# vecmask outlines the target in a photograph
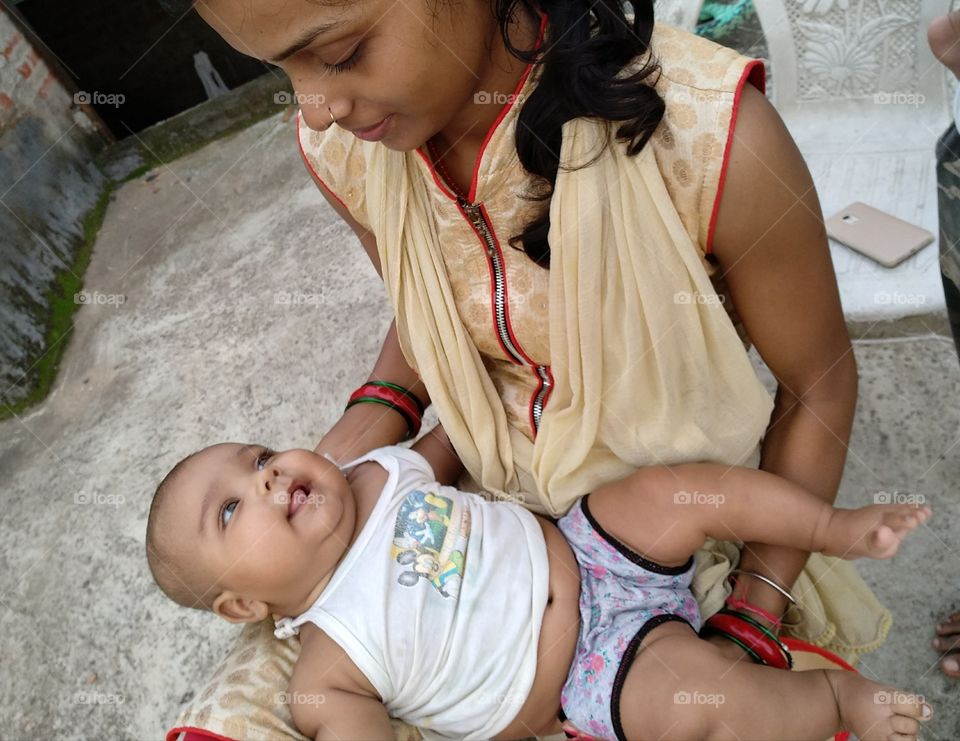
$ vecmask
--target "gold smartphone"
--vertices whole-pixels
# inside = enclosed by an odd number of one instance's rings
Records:
[[[825,221],[828,236],[837,241],[889,268],[894,267],[934,241],[934,235],[927,230],[860,202],[855,202]]]

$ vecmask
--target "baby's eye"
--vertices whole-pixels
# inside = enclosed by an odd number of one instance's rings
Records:
[[[225,527],[226,525],[232,517],[235,509],[239,502],[238,500],[231,500],[221,509],[220,518],[221,527]]]
[[[265,465],[270,458],[274,455],[273,451],[268,449],[264,449],[256,458],[255,463],[257,470],[262,470]]]

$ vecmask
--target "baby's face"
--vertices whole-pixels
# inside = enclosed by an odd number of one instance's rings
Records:
[[[273,613],[286,614],[309,605],[319,594],[318,583],[336,566],[352,539],[355,516],[354,498],[347,480],[330,461],[308,450],[297,449],[276,453],[262,446],[225,443],[208,447],[188,461],[170,493],[174,516],[163,520],[182,532],[176,536],[217,582],[219,592],[232,591],[245,599],[264,601]]]

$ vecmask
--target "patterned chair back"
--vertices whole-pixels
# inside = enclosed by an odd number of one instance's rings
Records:
[[[926,29],[931,20],[949,9],[951,0],[755,0],[755,7],[768,44],[770,60],[775,78],[772,91],[774,104],[784,115],[811,103],[833,103],[844,101],[899,104],[943,111],[948,101],[948,75],[931,53],[927,44]]]

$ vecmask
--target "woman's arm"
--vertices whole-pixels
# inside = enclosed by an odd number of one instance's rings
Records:
[[[743,92],[712,246],[736,308],[753,343],[778,382],[775,406],[763,443],[760,468],[795,482],[830,503],[834,501],[843,471],[857,398],[857,367],[846,328],[818,198],[804,160],[775,109],[759,91],[747,84]],[[807,552],[748,543],[744,546],[740,568],[759,573],[791,586],[807,561]],[[785,608],[785,599],[763,583],[748,577],[739,580],[735,594],[779,616]]]
[[[411,448],[424,457],[430,464],[437,481],[444,485],[454,485],[463,470],[463,466],[442,426],[438,425],[424,435]]]
[[[406,422],[402,415],[380,404],[364,403],[351,406],[316,445],[315,452],[329,455],[338,462],[345,463],[378,447],[395,444],[405,439],[408,431]],[[416,395],[426,408],[430,404],[427,392],[419,377],[406,361],[400,348],[394,321],[391,325],[374,368],[367,381],[386,381],[402,386]],[[309,173],[328,204],[353,231],[378,274],[382,276],[378,249],[374,234],[355,219],[346,207],[318,177],[305,161]]]
[[[396,444],[406,438],[408,431],[406,420],[400,413],[380,404],[362,403],[350,407],[324,436],[315,448],[315,452],[329,455],[338,462],[345,463],[379,447]],[[395,323],[391,323],[379,357],[367,381],[388,381],[408,389],[418,397],[425,408],[430,404],[425,387],[417,375],[406,362],[399,345]]]

